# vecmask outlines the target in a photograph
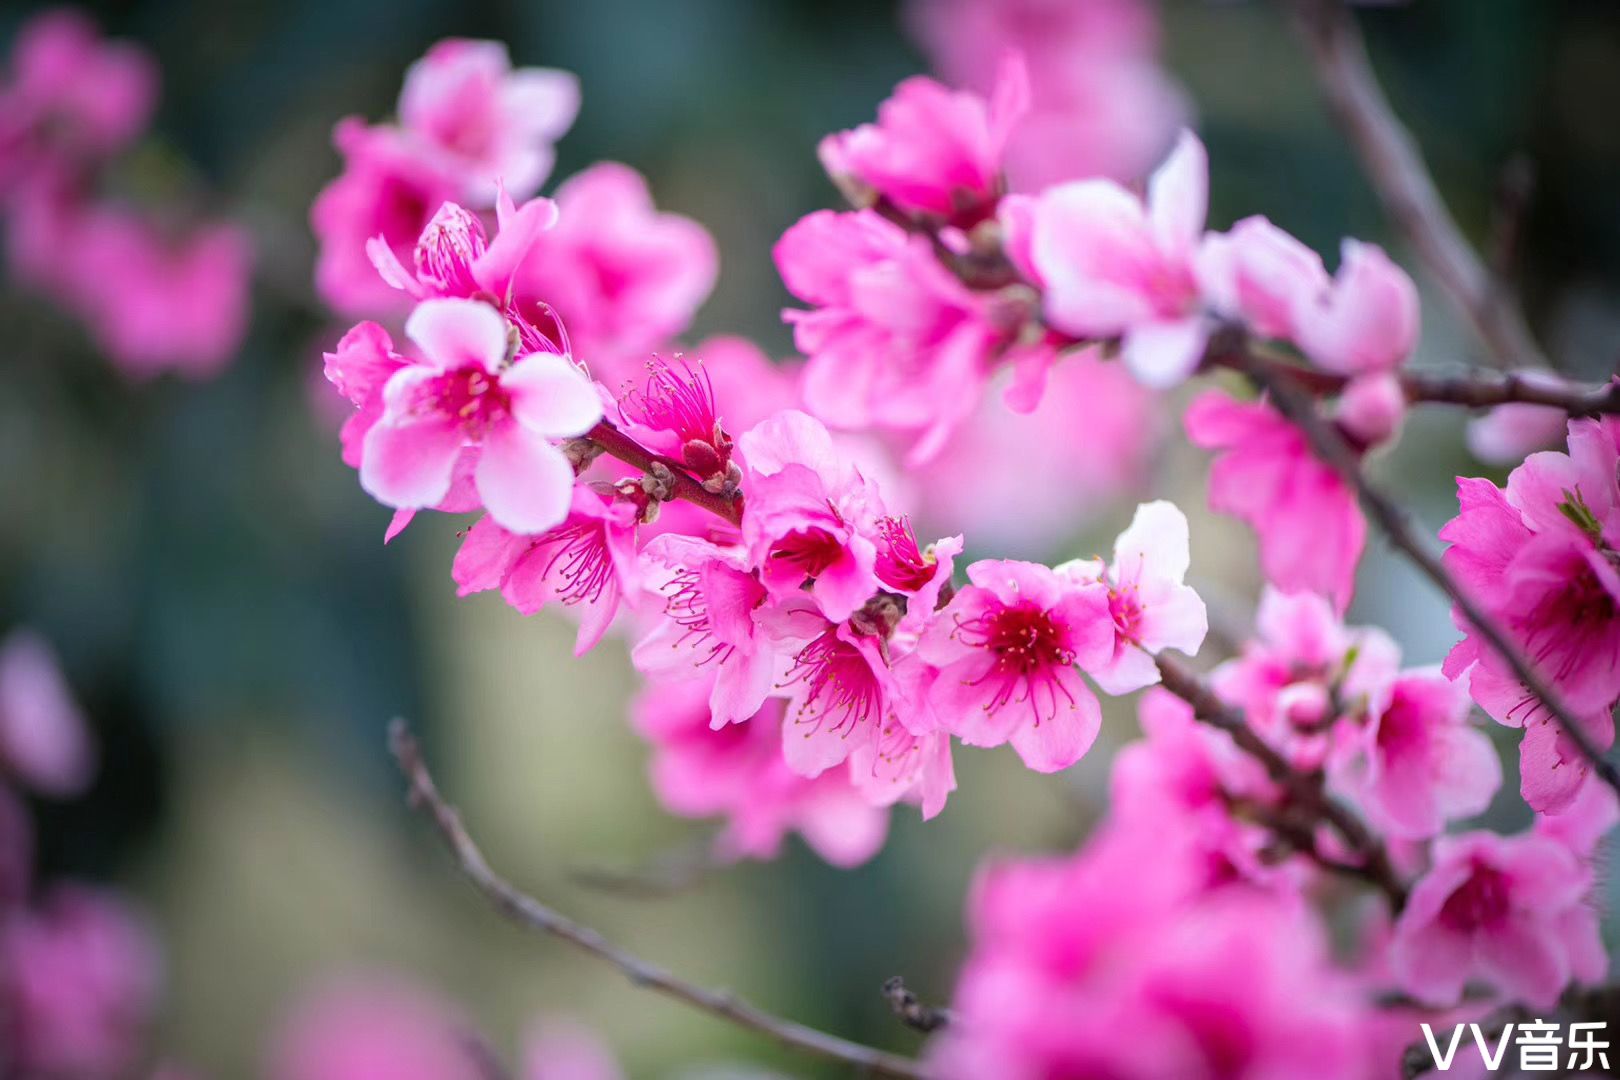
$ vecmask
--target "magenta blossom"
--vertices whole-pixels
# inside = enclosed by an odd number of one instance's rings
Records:
[[[152,1017],[159,988],[160,968],[156,945],[144,924],[117,898],[77,887],[58,887],[35,909],[14,914],[0,928],[0,1043],[9,1049],[8,1062],[23,1075],[76,1077],[121,1076],[136,1063],[144,1033]]]
[[[406,332],[421,351],[421,358],[395,372],[385,384],[383,413],[365,435],[360,472],[362,486],[383,504],[405,509],[435,507],[450,493],[457,461],[468,449],[478,451],[473,480],[482,503],[497,523],[514,532],[541,533],[561,523],[567,515],[574,479],[573,467],[551,440],[584,434],[602,418],[602,405],[588,379],[562,354],[532,353],[510,362],[507,322],[490,306],[471,300],[439,299],[421,302],[407,321]]]
[[[1202,144],[1189,132],[1184,132],[1171,155],[1151,177],[1146,201],[1110,180],[1085,180],[1059,185],[1036,197],[1030,222],[1029,257],[1044,293],[1045,315],[1056,328],[1081,339],[1120,338],[1124,362],[1137,377],[1153,388],[1175,385],[1192,373],[1202,357],[1209,330],[1194,269],[1195,258],[1203,236],[1207,201],[1207,158]]]
[[[282,1026],[271,1047],[265,1073],[269,1080],[454,1080],[479,1080],[486,1075],[470,1041],[475,1033],[447,1002],[401,981],[357,977],[324,988],[304,999]]]
[[[715,284],[719,260],[713,240],[701,225],[686,217],[657,210],[643,176],[623,164],[600,163],[566,180],[555,193],[561,216],[556,227],[541,235],[514,275],[513,296],[519,311],[530,311],[539,302],[554,308],[568,327],[578,354],[588,359],[598,377],[611,386],[633,375],[647,354],[684,330]]]
[[[1354,496],[1337,472],[1315,456],[1300,429],[1263,401],[1241,402],[1213,389],[1197,397],[1183,416],[1188,437],[1195,445],[1218,452],[1211,468],[1209,501],[1212,509],[1242,518],[1257,532],[1262,570],[1271,584],[1285,591],[1315,591],[1330,596],[1340,611],[1347,607],[1354,590],[1355,570],[1365,543],[1366,524]]]
[[[1209,306],[1222,317],[1243,323],[1252,332],[1263,337],[1292,341],[1298,339],[1298,318],[1306,309],[1306,300],[1314,300],[1329,289],[1331,283],[1319,255],[1262,216],[1253,216],[1237,222],[1228,232],[1207,234],[1196,256],[1197,277]]]
[[[931,620],[936,609],[949,600],[955,560],[965,548],[962,535],[943,538],[924,548],[920,546],[909,518],[905,516],[885,516],[876,523],[876,556],[874,571],[883,588],[907,598],[907,611],[901,625],[907,630],[919,631]]]
[[[575,486],[568,516],[559,526],[537,536],[510,533],[486,515],[468,531],[451,568],[461,596],[495,588],[522,615],[534,614],[552,599],[576,611],[580,621],[574,655],[582,655],[596,645],[609,628],[622,603],[636,603],[641,590],[641,576],[635,545],[636,510],[628,501],[602,495],[584,486]]]
[[[1488,736],[1468,723],[1470,704],[1465,692],[1434,669],[1420,669],[1403,673],[1391,685],[1384,706],[1371,713],[1364,727],[1354,734],[1331,774],[1335,786],[1352,794],[1377,827],[1391,837],[1424,840],[1440,833],[1447,822],[1483,812],[1501,783],[1501,765]]]
[[[632,661],[641,672],[675,678],[697,678],[712,671],[710,710],[715,727],[745,721],[757,711],[787,665],[758,619],[770,598],[741,551],[680,534],[668,533],[651,539],[642,552],[650,576],[660,566],[666,575],[655,591],[664,599],[664,616],[632,652]]]
[[[77,795],[87,787],[96,769],[96,751],[85,719],[62,674],[54,651],[45,639],[30,631],[17,629],[0,641],[0,770],[37,792],[58,796]]]
[[[64,8],[42,12],[21,25],[15,38],[8,77],[0,82],[0,199],[8,195],[18,184],[61,165],[74,169],[102,161],[129,145],[146,128],[157,98],[158,71],[150,57],[136,46],[103,40],[95,24],[81,12]]]
[[[427,223],[442,204],[461,196],[458,179],[443,163],[398,129],[380,125],[370,126],[352,116],[337,124],[333,141],[344,159],[344,172],[324,187],[311,208],[311,226],[317,241],[316,288],[322,300],[340,313],[355,316],[391,314],[405,309],[405,298],[378,275],[367,246],[379,235],[401,263],[407,263]]]
[[[1071,765],[1089,749],[1100,727],[1100,705],[1074,666],[1093,668],[1105,663],[1113,653],[1114,631],[1105,585],[1062,577],[1047,567],[1025,562],[986,560],[968,567],[969,586],[961,590],[921,638],[918,655],[940,670],[928,698],[941,724],[971,746],[994,746],[1010,742],[1028,767],[1046,773]]]
[[[727,824],[716,842],[718,855],[727,859],[775,857],[787,832],[798,831],[816,852],[835,866],[856,866],[866,861],[884,844],[889,815],[855,789],[846,770],[830,769],[811,779],[791,770],[783,754],[783,739],[793,737],[782,699],[769,699],[745,722],[716,727],[711,724],[710,687],[703,679],[650,684],[636,699],[633,716],[636,728],[655,748],[649,771],[654,792],[669,811],[688,817],[723,817]]]
[[[877,591],[875,534],[882,507],[875,487],[835,448],[831,436],[819,422],[803,413],[790,409],[767,419],[740,436],[740,448],[749,467],[744,484],[748,499],[742,525],[744,542],[766,588],[778,599],[794,595],[806,586],[828,620],[841,621],[847,619]]]
[[[783,731],[783,755],[793,770],[810,778],[846,761],[855,750],[873,747],[897,704],[898,692],[891,678],[879,639],[855,631],[849,624],[827,625],[796,653],[783,683],[791,701]]]
[[[1505,838],[1486,831],[1441,838],[1434,845],[1434,867],[1417,883],[1396,923],[1390,961],[1401,988],[1420,1000],[1439,1006],[1457,1002],[1469,980],[1478,979],[1507,998],[1537,1008],[1550,1008],[1570,981],[1597,982],[1607,969],[1605,953],[1597,931],[1597,916],[1589,901],[1593,880],[1590,868],[1558,841],[1531,834]]]
[[[783,313],[794,329],[795,344],[809,358],[803,391],[807,408],[825,421],[844,428],[884,427],[902,431],[914,438],[913,464],[935,455],[976,403],[994,348],[1005,336],[989,319],[986,300],[970,290],[938,261],[925,238],[910,234],[872,211],[849,213],[818,211],[800,220],[781,237],[772,253],[787,290],[814,308]]]
[[[500,184],[516,198],[532,196],[550,174],[554,159],[553,144],[569,129],[579,109],[580,93],[577,77],[567,72],[540,68],[512,69],[506,46],[494,41],[449,39],[438,42],[407,71],[399,102],[399,119],[403,128],[442,156],[447,170],[461,179],[461,195],[480,208],[492,205]]]
[[[1569,423],[1569,453],[1544,452],[1533,455],[1511,473],[1505,493],[1486,480],[1458,478],[1459,515],[1440,529],[1440,538],[1452,544],[1442,558],[1452,575],[1523,650],[1602,749],[1613,742],[1612,707],[1620,695],[1620,575],[1614,563],[1620,536],[1620,492],[1616,479],[1620,426],[1611,420],[1580,420]],[[1472,698],[1498,722],[1527,729],[1521,748],[1522,792],[1534,808],[1552,813],[1573,798],[1590,766],[1498,654],[1454,610],[1453,617],[1466,635],[1445,659],[1444,672],[1452,678],[1465,680]]]
[[[867,189],[906,212],[927,215],[965,229],[992,215],[1001,185],[1001,160],[1008,138],[1029,104],[1027,74],[1016,54],[1004,62],[990,101],[968,91],[954,91],[927,77],[913,77],[899,84],[891,97],[879,106],[878,122],[824,137],[818,151],[823,166],[835,180]]]
[[[1196,654],[1207,631],[1207,614],[1203,600],[1184,581],[1190,561],[1189,527],[1184,514],[1172,503],[1161,500],[1139,505],[1130,526],[1117,538],[1113,562],[1107,566],[1099,559],[1072,562],[1058,568],[1058,573],[1088,582],[1105,584],[1116,631],[1111,658],[1088,670],[1104,691],[1117,696],[1160,681],[1154,657],[1163,648],[1174,648],[1188,655]]]
[[[1303,291],[1295,294],[1297,306],[1293,315],[1295,340],[1316,365],[1339,374],[1352,375],[1391,370],[1405,363],[1417,343],[1420,316],[1417,289],[1409,277],[1377,246],[1352,240],[1344,241],[1340,268],[1330,287],[1314,295]]]

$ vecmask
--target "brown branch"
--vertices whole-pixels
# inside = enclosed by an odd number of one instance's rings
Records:
[[[553,936],[615,967],[635,985],[651,989],[710,1014],[769,1037],[787,1047],[852,1066],[874,1076],[919,1080],[926,1076],[919,1062],[834,1036],[760,1010],[728,992],[699,987],[608,942],[600,933],[567,917],[511,885],[491,868],[454,809],[441,795],[423,759],[419,745],[404,721],[396,718],[389,728],[390,749],[408,782],[410,804],[427,812],[454,856],[463,875],[508,919],[526,928]]]
[[[1257,385],[1268,393],[1275,407],[1301,430],[1317,457],[1334,469],[1355,492],[1368,515],[1390,540],[1431,582],[1445,594],[1476,632],[1504,659],[1532,698],[1536,699],[1559,724],[1605,783],[1620,791],[1620,772],[1603,754],[1524,655],[1497,624],[1451,576],[1437,557],[1421,542],[1407,512],[1370,484],[1361,468],[1359,456],[1334,426],[1324,420],[1311,400],[1300,393],[1296,387],[1259,365],[1251,365],[1247,372]]]
[[[1362,878],[1376,885],[1388,898],[1397,913],[1405,904],[1407,890],[1391,864],[1386,849],[1354,813],[1325,793],[1319,780],[1298,771],[1248,725],[1241,711],[1222,701],[1208,684],[1183,662],[1166,653],[1155,657],[1164,688],[1192,706],[1196,718],[1229,734],[1238,747],[1259,761],[1272,779],[1286,790],[1297,809],[1330,825],[1363,861],[1358,865],[1339,862],[1320,855],[1313,838],[1308,842],[1296,833],[1283,838],[1332,871]]]
[[[897,975],[889,978],[883,984],[882,993],[895,1015],[907,1026],[924,1033],[930,1033],[949,1025],[954,1020],[950,1010],[930,1005],[924,1002],[906,986],[903,977]]]
[[[719,516],[734,525],[740,524],[742,505],[740,496],[733,498],[709,492],[685,471],[685,467],[672,459],[652,453],[621,431],[608,420],[603,420],[584,437],[611,456],[648,474],[667,475],[671,478],[675,497],[691,503]]]
[[[1368,178],[1391,219],[1429,269],[1447,297],[1500,367],[1549,367],[1547,360],[1532,336],[1518,306],[1505,300],[1492,275],[1462,233],[1441,197],[1412,136],[1396,116],[1373,71],[1360,30],[1340,0],[1285,0],[1297,29],[1311,55],[1317,78],[1333,118],[1356,150]]]

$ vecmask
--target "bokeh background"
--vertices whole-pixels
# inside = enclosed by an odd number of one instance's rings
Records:
[[[832,870],[794,840],[779,861],[669,879],[657,895],[587,882],[590,872],[679,868],[710,833],[660,811],[645,782],[646,750],[624,721],[633,679],[619,640],[572,662],[572,628],[548,615],[524,620],[491,595],[457,602],[449,575],[454,525],[426,520],[384,549],[388,512],[366,498],[339,459],[333,416],[316,405],[319,356],[343,331],[313,297],[307,207],[340,164],[328,136],[341,115],[388,115],[406,65],[444,35],[505,40],[516,62],[571,68],[583,80],[584,110],[561,144],[556,178],[603,158],[643,170],[660,205],[703,221],[721,246],[722,275],[692,334],[743,332],[776,356],[791,351],[769,246],[800,215],[836,200],[814,157],[818,137],[868,118],[896,81],[925,67],[894,5],[863,0],[619,0],[483,3],[464,0],[147,1],[88,5],[111,34],[140,41],[163,65],[163,96],[154,135],[117,175],[136,194],[198,191],[252,228],[260,251],[252,329],[238,359],[214,381],[128,384],[97,357],[77,325],[0,280],[0,628],[30,624],[52,639],[102,741],[104,768],[86,798],[38,805],[42,872],[115,882],[136,896],[162,931],[169,967],[159,1046],[206,1077],[254,1077],[273,1027],[302,994],[345,971],[389,972],[446,992],[506,1051],[535,1015],[566,1012],[598,1028],[635,1076],[682,1076],[729,1062],[810,1077],[835,1073],[627,985],[611,971],[504,925],[457,878],[422,822],[408,814],[382,742],[389,717],[407,715],[495,863],[522,884],[655,960],[815,1025],[903,1051],[917,1042],[886,1013],[877,988],[897,972],[928,998],[945,998],[961,948],[960,907],[975,865],[990,852],[1069,849],[1104,807],[1107,758],[1134,731],[1129,707],[1115,703],[1101,748],[1063,776],[1037,777],[1006,751],[959,753],[960,791],[929,826],[898,810],[887,849],[857,871]],[[1466,228],[1488,239],[1505,170],[1518,158],[1534,163],[1535,185],[1508,270],[1543,338],[1576,375],[1608,375],[1620,336],[1620,6],[1604,0],[1423,0],[1363,12],[1378,68]],[[1383,241],[1411,268],[1341,139],[1327,122],[1300,51],[1269,4],[1185,2],[1164,5],[1165,64],[1186,89],[1212,160],[1212,226],[1260,211],[1330,256],[1343,234]],[[1202,511],[1205,463],[1181,440],[1168,402],[1165,439],[1139,497],[1170,496],[1194,514],[1194,575],[1220,621],[1244,627],[1258,588],[1250,537]],[[1375,471],[1434,528],[1452,514],[1452,475],[1488,472],[1462,450],[1460,416],[1422,415]],[[1351,620],[1385,624],[1415,662],[1437,662],[1453,639],[1444,604],[1374,541]],[[1126,502],[1096,500],[1027,555],[1091,555],[1129,517]],[[1469,359],[1471,344],[1426,287],[1422,363]],[[996,490],[1008,523],[1041,510],[1050,494],[1010,463]],[[36,7],[8,0],[0,8],[0,45]]]

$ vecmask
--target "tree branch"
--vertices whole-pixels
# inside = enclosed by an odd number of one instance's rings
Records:
[[[1519,307],[1503,297],[1492,276],[1462,232],[1443,201],[1413,139],[1393,111],[1373,71],[1360,30],[1340,0],[1285,0],[1297,29],[1311,55],[1317,78],[1333,118],[1355,149],[1369,180],[1392,220],[1429,269],[1447,297],[1500,367],[1549,367],[1547,360],[1532,336]]]
[[[1532,698],[1537,699],[1586,758],[1604,782],[1620,792],[1620,771],[1608,760],[1528,660],[1490,616],[1457,583],[1434,554],[1420,540],[1407,512],[1371,485],[1361,469],[1359,457],[1335,427],[1320,417],[1313,402],[1292,385],[1261,365],[1250,365],[1246,373],[1269,395],[1275,407],[1301,430],[1316,456],[1335,470],[1357,495],[1364,509],[1393,545],[1450,599],[1470,625],[1507,663]]]
[[[458,811],[442,798],[420,752],[419,745],[404,721],[397,718],[389,727],[390,750],[408,782],[410,804],[427,812],[454,856],[463,875],[508,919],[528,929],[552,935],[620,970],[634,985],[651,989],[734,1024],[768,1036],[784,1046],[855,1067],[873,1076],[918,1080],[926,1076],[919,1062],[834,1036],[763,1011],[726,992],[699,987],[608,942],[597,931],[572,920],[521,891],[494,872],[461,821]]]
[[[896,1016],[907,1026],[924,1033],[930,1033],[949,1025],[954,1020],[950,1010],[930,1005],[924,1002],[907,987],[902,976],[895,975],[884,981],[882,992]]]
[[[686,472],[683,465],[671,459],[652,453],[604,419],[584,436],[611,456],[648,474],[665,470],[672,479],[675,497],[689,502],[713,513],[734,525],[740,524],[742,505],[741,497],[732,498],[709,492]]]

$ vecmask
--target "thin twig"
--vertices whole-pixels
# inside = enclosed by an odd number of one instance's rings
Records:
[[[734,525],[740,524],[742,508],[741,496],[731,498],[708,491],[685,471],[685,467],[672,459],[651,453],[608,421],[604,419],[584,437],[599,446],[609,455],[649,474],[655,472],[655,466],[664,466],[672,480],[675,496],[711,512]]]
[[[1360,29],[1340,0],[1285,0],[1310,56],[1330,113],[1356,150],[1371,184],[1395,224],[1432,273],[1444,293],[1500,367],[1549,367],[1517,305],[1507,301],[1444,203],[1414,141],[1395,114],[1372,69]]]
[[[526,928],[552,935],[616,968],[635,985],[649,988],[703,1011],[772,1038],[784,1046],[849,1065],[874,1076],[919,1080],[926,1075],[920,1062],[834,1036],[760,1010],[728,992],[699,987],[608,942],[598,931],[576,922],[514,887],[491,868],[454,809],[440,794],[422,756],[419,745],[404,721],[396,718],[389,728],[390,749],[408,782],[410,804],[427,812],[454,856],[463,875],[508,919]]]
[[[1273,780],[1282,786],[1300,809],[1332,826],[1363,862],[1360,866],[1320,859],[1328,869],[1367,879],[1384,892],[1396,912],[1404,906],[1407,891],[1383,846],[1354,813],[1325,793],[1319,780],[1298,771],[1248,725],[1241,711],[1222,701],[1208,684],[1183,662],[1166,653],[1155,657],[1164,688],[1192,706],[1196,718],[1229,734],[1238,747],[1259,761]],[[1303,850],[1313,858],[1320,858],[1313,841]],[[1293,844],[1295,838],[1283,837]]]
[[[954,1022],[950,1010],[925,1003],[907,987],[902,976],[895,975],[883,982],[882,993],[895,1015],[907,1026],[924,1033],[934,1032]]]
[[[1603,781],[1620,792],[1620,771],[1608,760],[1542,677],[1496,623],[1452,577],[1437,557],[1421,542],[1407,512],[1370,484],[1361,468],[1359,457],[1340,433],[1318,413],[1314,403],[1285,380],[1276,377],[1263,366],[1252,365],[1247,372],[1257,385],[1268,393],[1274,406],[1300,429],[1317,457],[1335,470],[1356,493],[1363,508],[1396,548],[1404,554],[1426,577],[1448,597],[1469,624],[1506,662],[1532,699],[1537,700],[1591,764]]]

